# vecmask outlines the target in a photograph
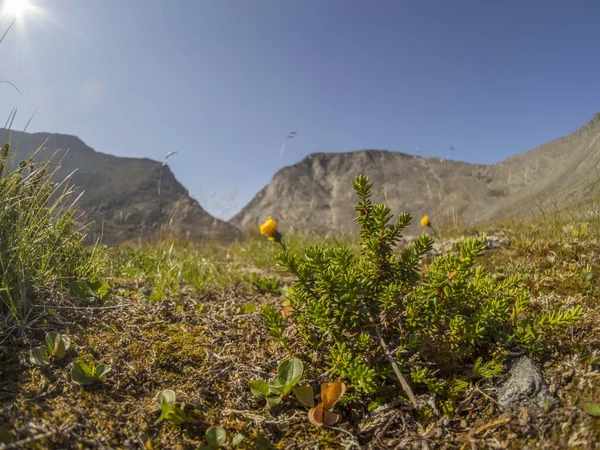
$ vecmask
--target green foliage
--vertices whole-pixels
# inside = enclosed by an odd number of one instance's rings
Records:
[[[192,288],[197,294],[232,285],[241,279],[236,263],[216,261],[217,257],[222,257],[215,248],[197,248],[191,245],[160,243],[118,247],[110,250],[110,271],[113,277],[133,280],[146,288],[141,291],[150,301],[158,301],[163,299],[167,296],[178,296],[184,286]]]
[[[37,347],[31,350],[30,357],[30,362],[35,365],[45,366],[50,365],[53,360],[58,359],[62,359],[65,355],[70,346],[70,338],[55,331],[46,333],[45,345],[41,347]]]
[[[73,363],[71,370],[71,376],[73,381],[78,384],[84,386],[88,386],[100,381],[112,370],[112,366],[105,364],[99,364],[97,365],[93,362],[89,365],[83,361],[77,361]]]
[[[503,359],[508,349],[519,346],[534,352],[543,351],[555,332],[576,322],[583,315],[580,308],[561,308],[552,313],[539,315],[530,306],[530,298],[521,274],[499,280],[475,264],[484,249],[484,243],[475,237],[458,241],[453,251],[433,259],[426,270],[422,271],[422,258],[432,247],[432,239],[424,234],[402,250],[394,249],[411,220],[410,214],[400,214],[394,224],[389,206],[371,203],[371,184],[365,176],[358,176],[354,182],[354,188],[359,198],[356,221],[360,226],[360,250],[357,254],[346,247],[328,248],[316,245],[305,248],[303,256],[281,251],[278,256],[279,267],[296,277],[290,292],[291,313],[286,319],[271,307],[264,308],[261,314],[273,339],[295,349],[304,348],[316,365],[331,367],[331,375],[348,381],[366,395],[381,397],[397,381],[389,360],[393,355],[403,373],[409,373],[414,384],[442,399],[442,409],[451,413],[453,403],[466,388],[468,377],[487,379],[498,375],[503,370]],[[383,342],[394,351],[394,355],[387,354]],[[474,366],[472,374],[465,368]]]
[[[274,404],[281,403],[283,397],[287,395],[298,382],[302,376],[303,372],[303,364],[298,358],[293,358],[285,360],[279,365],[277,378],[271,382],[267,382],[263,380],[254,380],[248,383],[253,394],[258,397],[264,397],[269,403]]]
[[[585,412],[594,417],[600,417],[600,404],[598,403],[586,403],[583,408]]]
[[[155,424],[157,424],[164,420],[167,420],[176,425],[183,424],[187,419],[184,412],[185,404],[183,402],[177,405],[176,400],[176,395],[173,390],[168,389],[160,392],[157,397],[157,403],[161,411],[161,416],[156,420]]]
[[[75,230],[75,212],[69,209],[67,201],[72,193],[67,180],[57,183],[52,182],[53,172],[49,171],[49,163],[38,167],[31,158],[12,166],[11,145],[5,142],[0,148],[0,317],[21,323],[29,314],[31,295],[49,284],[67,286],[72,280],[84,280],[99,279],[102,259],[100,248],[86,249],[83,244],[84,235]]]
[[[287,346],[287,342],[284,333],[285,328],[283,316],[278,312],[275,309],[272,305],[265,305],[261,310],[260,314],[263,319],[271,337],[275,340],[280,343],[285,347]]]
[[[231,442],[232,446],[234,446],[234,447],[239,445],[244,441],[245,437],[243,434],[238,433],[232,437]]]
[[[255,304],[246,304],[244,305],[239,305],[236,309],[236,314],[248,314],[253,312],[256,311],[257,307]]]
[[[482,357],[478,357],[475,361],[472,371],[471,376],[475,379],[491,379],[500,376],[504,370],[504,359],[505,358],[501,357],[484,362]]]
[[[103,300],[110,291],[110,286],[101,280],[96,280],[92,281],[88,280],[74,280],[69,283],[69,293],[74,297],[80,300],[85,300],[91,298],[97,298]]]
[[[584,287],[583,295],[595,295],[595,290],[593,285],[594,279],[593,272],[589,264],[584,268],[577,268],[576,272],[580,279]]]
[[[327,364],[337,372],[342,378],[352,381],[352,384],[368,393],[375,393],[378,387],[381,383],[381,377],[378,375],[377,370],[371,367],[365,362],[363,357],[353,354],[345,343],[337,343],[333,345],[330,351],[330,359]],[[357,350],[360,351],[360,336],[357,340]]]
[[[227,439],[227,434],[226,430],[221,427],[217,427],[213,426],[206,430],[205,435],[208,445],[212,448],[221,448],[225,443]]]
[[[247,283],[251,284],[256,291],[263,294],[280,294],[281,290],[280,283],[278,279],[274,277],[262,276],[254,272],[249,275],[245,275],[243,278]]]

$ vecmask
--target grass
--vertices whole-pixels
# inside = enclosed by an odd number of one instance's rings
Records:
[[[81,242],[85,236],[74,229],[74,212],[68,209],[68,202],[73,200],[67,179],[57,184],[53,182],[49,164],[36,166],[31,158],[13,165],[10,144],[4,144],[0,150],[0,317],[3,327],[0,338],[16,327],[26,327],[35,317],[36,301],[42,297],[45,290],[52,289],[64,290],[71,281],[92,280],[99,275],[102,260],[99,248],[86,249]]]
[[[523,273],[536,308],[547,311],[558,300],[586,308],[585,319],[566,334],[555,354],[539,363],[560,406],[550,411],[504,410],[494,401],[495,381],[470,386],[471,394],[454,418],[421,416],[402,402],[364,405],[348,394],[337,410],[343,415],[336,428],[317,429],[306,421],[306,410],[294,400],[269,408],[252,396],[246,383],[252,379],[271,379],[287,353],[271,341],[259,315],[260,306],[270,304],[282,309],[289,279],[274,269],[277,246],[257,234],[230,245],[198,245],[174,242],[122,246],[105,250],[66,252],[71,241],[44,230],[41,235],[13,229],[13,242],[25,239],[16,253],[2,253],[3,261],[27,258],[26,252],[48,261],[38,266],[26,259],[22,262],[26,275],[13,285],[18,299],[19,286],[27,286],[26,299],[35,294],[36,304],[44,304],[44,316],[0,345],[0,433],[13,442],[5,448],[196,448],[205,444],[204,433],[211,424],[225,427],[229,434],[245,434],[244,448],[255,448],[258,437],[266,437],[277,448],[538,448],[591,448],[600,437],[600,422],[582,411],[584,403],[600,401],[599,355],[600,293],[600,219],[568,212],[560,216],[547,214],[523,221],[509,221],[461,230],[440,230],[443,237],[484,232],[502,234],[510,239],[510,245],[485,251],[479,262],[500,277]],[[49,329],[70,335],[73,347],[64,359],[46,368],[33,367],[27,360],[29,350],[41,341]],[[69,365],[78,358],[111,364],[113,370],[100,385],[84,388],[71,383]],[[191,421],[183,426],[154,422],[160,414],[154,398],[162,389],[173,389]],[[69,280],[90,279],[102,275],[112,288],[104,300],[72,298],[65,286]],[[311,244],[334,246],[341,243],[359,251],[354,237],[284,236],[291,253]],[[55,209],[42,222],[56,228],[62,217]],[[308,360],[306,378],[316,384],[323,374],[312,372]],[[30,303],[14,303],[26,318]],[[34,242],[44,242],[44,237],[55,244],[35,248]],[[64,236],[80,238],[68,226]]]

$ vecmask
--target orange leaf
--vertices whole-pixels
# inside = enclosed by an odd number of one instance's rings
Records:
[[[346,390],[346,386],[343,382],[337,381],[333,383],[323,383],[321,387],[321,399],[323,403],[325,409],[329,410],[332,409],[339,400],[344,394]]]
[[[339,421],[340,415],[336,413],[323,409],[323,403],[319,403],[315,408],[310,409],[308,416],[310,422],[314,425],[320,427],[324,425],[327,426],[332,426]]]
[[[324,414],[323,403],[319,403],[316,408],[311,408],[308,413],[308,418],[310,422],[314,425],[319,427],[323,425]]]
[[[332,426],[337,423],[340,417],[340,415],[331,411],[323,410],[324,411],[324,415],[323,422],[325,426]]]

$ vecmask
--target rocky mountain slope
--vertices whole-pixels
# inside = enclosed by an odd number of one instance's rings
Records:
[[[102,242],[109,245],[128,240],[157,237],[159,224],[157,188],[162,163],[148,159],[125,158],[97,152],[75,136],[46,133],[25,133],[10,131],[10,141],[16,149],[15,162],[31,156],[39,148],[43,148],[33,157],[38,161],[52,161],[52,168],[59,167],[53,180],[60,181],[72,173],[70,180],[77,193],[83,193],[75,205],[82,213],[79,221],[88,225],[88,233],[90,240],[102,236]],[[163,226],[163,236],[170,236],[181,239],[198,239],[207,238],[228,240],[238,236],[238,229],[211,216],[197,202],[189,196],[187,190],[178,182],[169,168],[165,166],[162,173],[161,202],[161,222]],[[8,135],[8,130],[0,129],[3,142]]]
[[[364,150],[348,153],[319,153],[310,155],[300,162],[277,172],[269,184],[257,194],[252,201],[230,220],[231,224],[243,229],[255,226],[271,214],[286,229],[349,232],[356,228],[353,224],[355,197],[350,184],[357,174],[367,175],[374,182],[373,201],[387,203],[395,214],[406,211],[418,218],[427,213],[437,223],[466,225],[477,222],[536,213],[545,208],[563,207],[586,200],[596,193],[596,182],[600,177],[600,113],[580,129],[569,135],[493,165],[479,165],[434,158],[426,158],[381,150]],[[413,223],[411,231],[416,231],[417,224]]]

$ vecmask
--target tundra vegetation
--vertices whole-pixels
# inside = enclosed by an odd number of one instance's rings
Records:
[[[175,242],[131,243],[112,248],[83,245],[84,230],[77,229],[68,180],[54,184],[48,166],[37,167],[30,161],[9,165],[10,145],[3,145],[0,157],[0,315],[0,448],[364,448],[592,448],[600,438],[599,250],[600,219],[581,210],[451,231],[435,227],[435,217],[422,218],[423,235],[407,241],[401,234],[412,218],[404,212],[394,219],[388,206],[371,201],[371,183],[365,176],[355,178],[357,236],[287,235],[270,216],[260,228],[233,244]],[[553,400],[539,406],[524,403],[500,404],[497,393],[516,359],[525,356],[540,368]],[[505,245],[490,248],[485,233],[505,238]],[[456,237],[448,250],[437,241]]]

